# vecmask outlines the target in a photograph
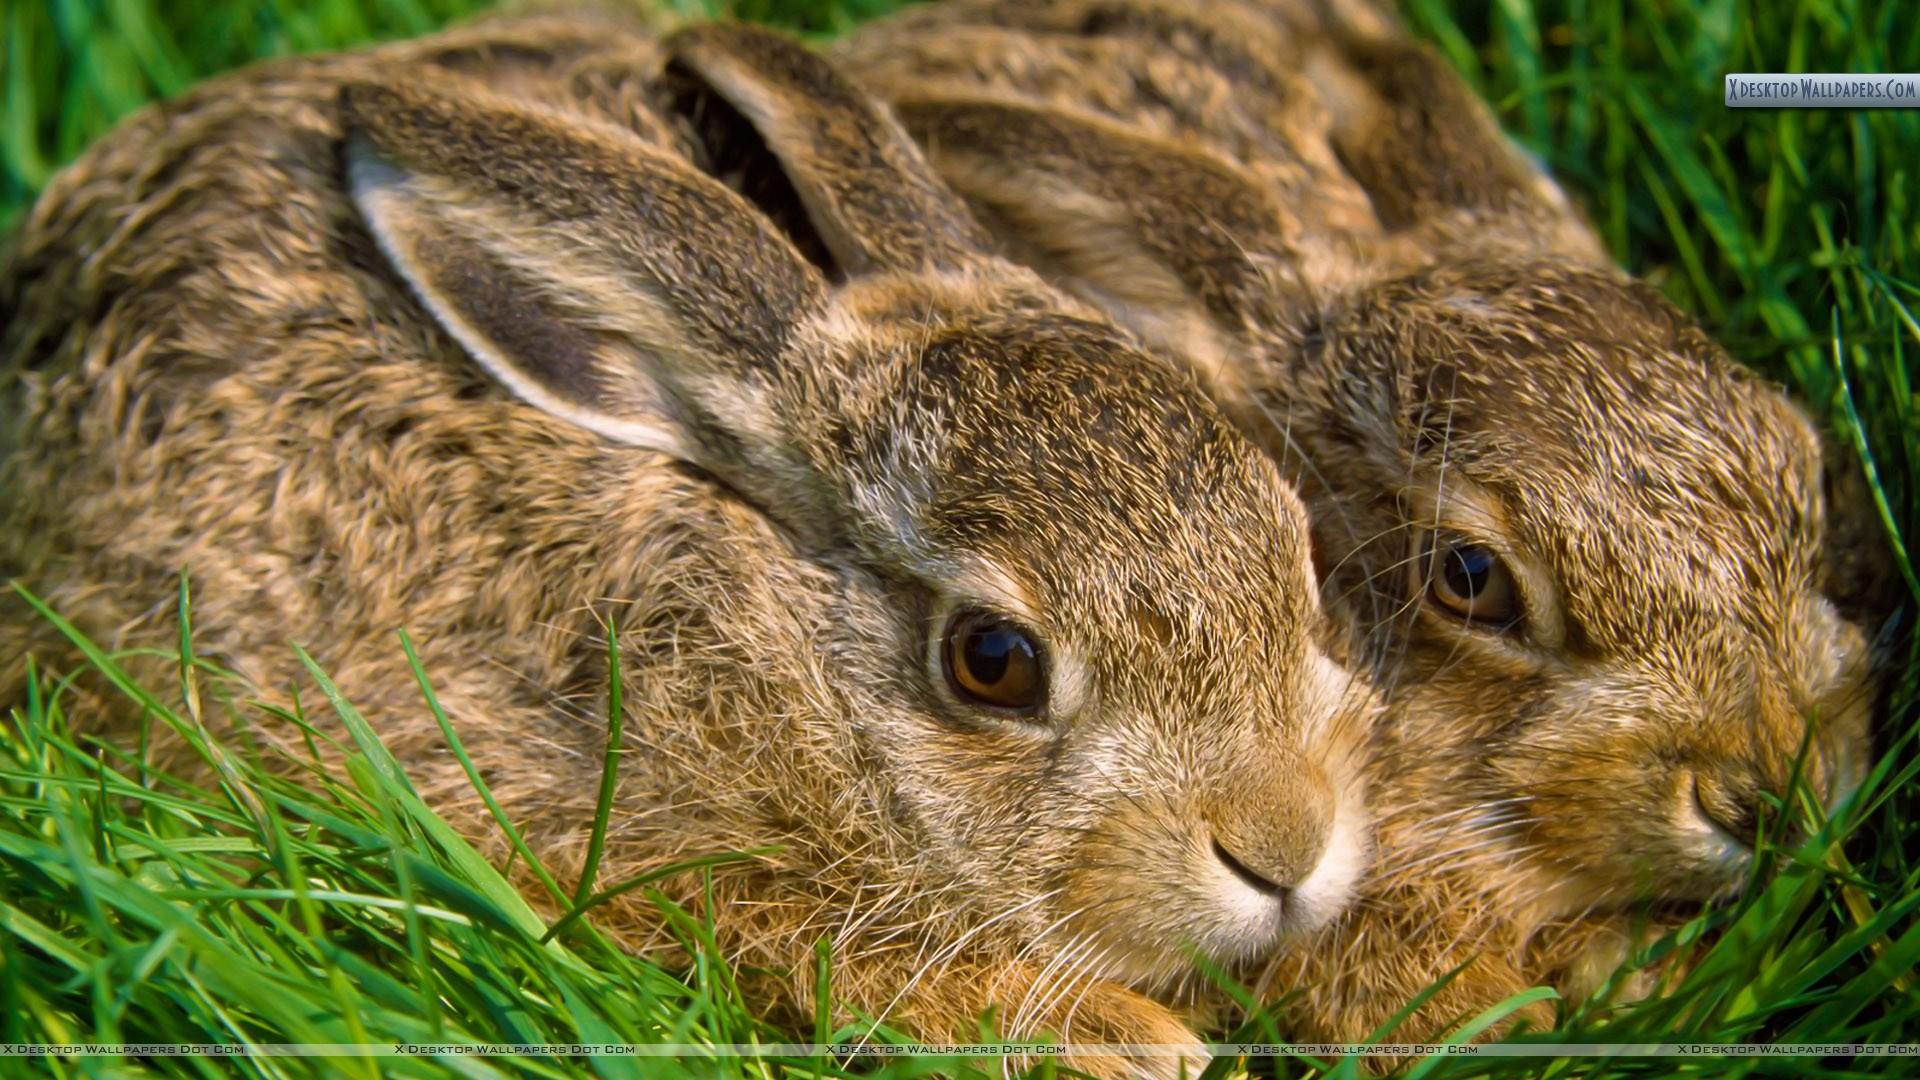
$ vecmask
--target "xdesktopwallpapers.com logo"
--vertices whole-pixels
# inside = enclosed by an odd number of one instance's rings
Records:
[[[1725,106],[1736,108],[1920,108],[1920,73],[1848,74],[1824,73],[1780,74],[1764,73],[1732,73],[1725,76]]]

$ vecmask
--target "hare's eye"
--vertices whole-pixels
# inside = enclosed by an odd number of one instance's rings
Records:
[[[1428,599],[1445,611],[1461,619],[1505,630],[1516,624],[1520,616],[1519,598],[1511,573],[1505,564],[1490,547],[1455,537],[1429,535],[1426,541],[1426,557],[1417,563]]]
[[[958,612],[948,623],[941,653],[946,676],[955,693],[964,701],[1010,711],[1030,714],[1039,708],[1045,688],[1040,649],[1029,633],[1003,616],[976,610]]]

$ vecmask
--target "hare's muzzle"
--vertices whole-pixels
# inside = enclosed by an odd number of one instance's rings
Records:
[[[1363,845],[1351,823],[1354,811],[1323,769],[1308,762],[1297,762],[1259,777],[1242,775],[1201,800],[1196,810],[1209,835],[1207,849],[1214,865],[1205,876],[1224,909],[1243,913],[1273,927],[1277,937],[1314,929],[1344,906],[1360,859],[1355,849]]]
[[[1143,772],[1112,765],[1103,774],[1130,777],[1127,791],[1105,801],[1100,819],[1078,830],[1072,871],[1058,904],[1071,913],[1065,936],[1093,936],[1127,978],[1156,980],[1184,967],[1192,951],[1228,965],[1259,959],[1285,942],[1316,930],[1347,907],[1367,855],[1367,830],[1361,790],[1338,782],[1337,773],[1296,755],[1267,753],[1228,764],[1217,760],[1150,795],[1142,795]]]

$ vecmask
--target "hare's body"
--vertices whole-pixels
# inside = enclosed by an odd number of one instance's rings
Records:
[[[58,179],[11,242],[0,275],[7,385],[0,568],[113,646],[168,642],[176,574],[192,576],[197,647],[275,697],[299,678],[288,642],[302,643],[369,717],[431,801],[476,838],[495,833],[421,703],[393,631],[407,628],[474,760],[542,857],[564,879],[580,871],[604,736],[605,620],[619,624],[628,737],[602,883],[699,854],[781,845],[779,853],[713,874],[723,944],[745,968],[801,972],[780,997],[804,1004],[815,940],[835,942],[837,998],[944,1036],[996,1000],[1008,1033],[1050,1030],[1093,1041],[1188,1042],[1191,1033],[1149,997],[1182,981],[1186,944],[1232,964],[1337,912],[1364,847],[1354,763],[1366,696],[1311,643],[1318,617],[1300,508],[1273,468],[1192,382],[1024,271],[978,251],[972,225],[885,116],[796,46],[750,32],[709,28],[662,43],[614,22],[564,18],[500,23],[369,54],[275,63],[219,82],[133,120]],[[637,948],[668,945],[650,904],[627,896],[602,921]],[[12,598],[0,643],[13,682],[25,651],[58,645]],[[1000,702],[1007,647],[1028,650],[1039,703]],[[662,882],[685,905],[704,904],[696,874]],[[800,249],[849,278],[832,287]]]
[[[1355,2],[1200,3],[1196,0],[962,0],[912,9],[855,33],[836,55],[885,98],[1011,253],[1192,363],[1304,491],[1328,604],[1343,616],[1389,701],[1372,771],[1380,817],[1376,867],[1358,908],[1319,943],[1286,952],[1271,972],[1305,1038],[1363,1039],[1434,979],[1469,966],[1400,1033],[1416,1039],[1541,980],[1587,990],[1642,930],[1625,910],[1644,897],[1704,901],[1739,886],[1765,793],[1783,793],[1805,742],[1808,786],[1831,803],[1861,775],[1870,690],[1863,637],[1830,603],[1821,446],[1815,430],[1786,398],[1742,370],[1657,294],[1620,274],[1558,188],[1504,139],[1472,92],[1433,55]]]
[[[623,870],[675,858],[674,848],[725,851],[767,813],[763,793],[866,803],[861,781],[807,767],[779,776],[795,758],[756,748],[804,744],[803,718],[745,703],[791,687],[795,700],[829,699],[792,644],[831,617],[819,599],[830,587],[763,517],[661,454],[607,452],[599,439],[507,397],[429,321],[395,319],[403,300],[340,182],[341,86],[441,54],[484,56],[502,44],[519,49],[525,83],[616,123],[618,98],[572,101],[562,73],[601,61],[614,86],[636,87],[665,61],[650,40],[613,27],[613,46],[475,30],[472,53],[451,42],[263,66],[141,115],[59,178],[15,241],[6,270],[7,352],[25,378],[11,388],[7,473],[6,568],[78,624],[120,646],[155,640],[172,617],[165,598],[186,570],[196,597],[196,647],[269,691],[296,680],[290,643],[302,643],[371,717],[425,794],[483,837],[485,816],[408,683],[394,631],[408,628],[477,762],[557,873],[575,869],[594,790],[584,779],[604,743],[605,619],[623,623],[635,744],[675,748],[703,729],[660,720],[688,707],[723,732],[727,716],[760,718],[736,728],[739,792],[696,791],[676,752],[623,758],[623,794],[656,809],[620,823],[613,840]],[[6,661],[17,678],[28,630],[51,650],[54,634],[10,597]],[[733,612],[700,601],[705,588],[740,600]],[[766,620],[750,598],[768,589],[782,596]],[[648,658],[699,657],[660,687],[675,667]]]

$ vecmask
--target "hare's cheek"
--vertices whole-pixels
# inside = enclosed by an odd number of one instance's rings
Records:
[[[1557,648],[1534,640],[1524,629],[1472,623],[1442,609],[1426,590],[1410,597],[1404,594],[1373,623],[1367,640],[1390,699],[1413,690],[1434,697],[1447,714],[1489,729],[1504,723],[1538,700],[1541,690],[1562,678]]]
[[[1659,695],[1641,687],[1628,694],[1621,687],[1589,686],[1553,695],[1523,729],[1501,736],[1482,761],[1496,781],[1487,792],[1489,806],[1503,801],[1525,816],[1512,826],[1516,841],[1528,854],[1527,862],[1562,880],[1573,907],[1645,899],[1714,900],[1739,887],[1750,870],[1757,810],[1766,782],[1754,764],[1752,737],[1735,738],[1730,725],[1709,720],[1698,707],[1660,706]]]
[[[1867,669],[1863,647],[1857,660],[1845,666],[1840,673],[1826,683],[1821,694],[1802,713],[1814,727],[1815,738],[1809,777],[1827,810],[1832,811],[1864,780],[1871,747],[1870,728],[1876,702],[1883,688]],[[1797,743],[1801,734],[1801,723],[1791,723],[1783,734]]]
[[[876,707],[855,726],[861,771],[885,791],[885,812],[894,831],[935,856],[965,863],[978,859],[995,877],[1010,869],[1026,874],[1058,845],[1034,822],[1055,817],[1060,811],[1040,806],[1035,797],[1044,788],[1047,763],[1046,747],[1012,733],[958,729],[923,714],[890,712]]]
[[[1536,679],[1480,687],[1427,685],[1396,702],[1393,720],[1396,742],[1431,753],[1452,812],[1427,855],[1436,870],[1526,876],[1540,886],[1567,887],[1575,908],[1661,881],[1677,857],[1670,804],[1671,768],[1663,765],[1644,718],[1606,695]],[[1389,789],[1376,795],[1375,802],[1390,806],[1394,794]]]

